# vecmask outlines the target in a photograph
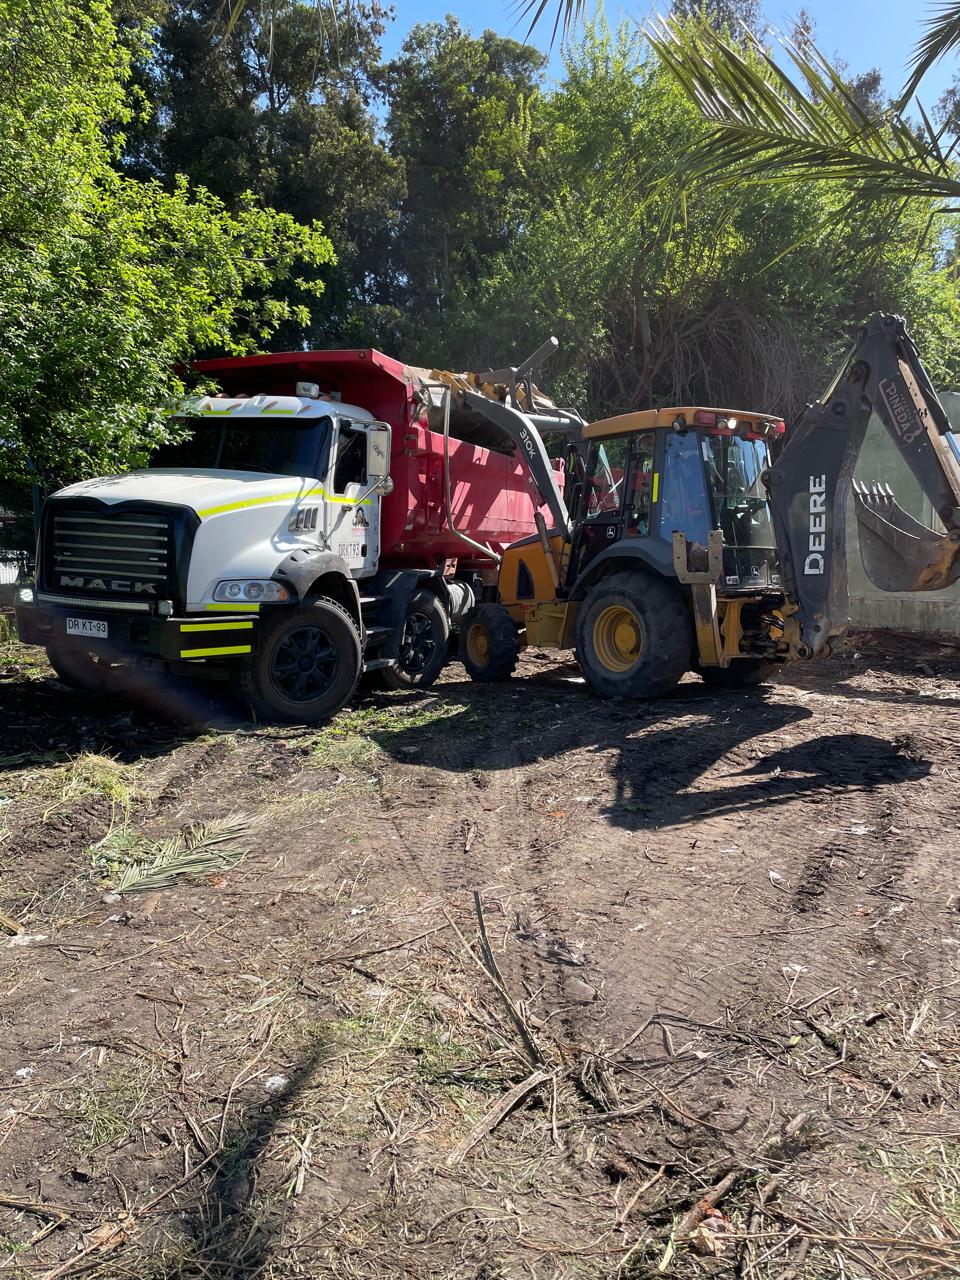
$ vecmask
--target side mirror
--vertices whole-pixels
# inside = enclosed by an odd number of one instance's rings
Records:
[[[368,482],[382,492],[381,485],[384,481],[390,479],[391,443],[391,428],[387,423],[372,423],[367,436],[367,465],[366,469]],[[392,481],[390,488],[387,492],[392,491]]]

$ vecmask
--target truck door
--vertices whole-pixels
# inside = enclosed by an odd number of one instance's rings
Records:
[[[360,577],[375,571],[379,554],[380,498],[376,492],[371,492],[367,476],[368,437],[372,425],[342,418],[337,420],[333,443],[325,506],[326,518],[325,532],[328,548],[345,561],[354,577]]]

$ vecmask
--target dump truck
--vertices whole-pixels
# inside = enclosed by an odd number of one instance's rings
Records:
[[[494,376],[410,367],[373,349],[305,351],[198,361],[195,371],[219,390],[184,402],[176,414],[181,441],[161,450],[148,468],[69,485],[45,499],[40,518],[36,581],[20,589],[14,610],[21,642],[44,647],[58,676],[72,685],[95,691],[130,691],[150,672],[217,675],[239,683],[258,717],[306,724],[330,716],[349,699],[364,671],[397,688],[430,684],[445,663],[451,631],[485,591],[495,590],[496,567],[505,546],[535,531],[538,509],[548,494],[552,518],[562,508],[563,462],[548,459],[538,428],[575,435],[582,423],[538,392],[531,377],[552,346],[505,372],[517,402],[511,406]]]
[[[607,698],[649,697],[667,693],[690,670],[715,687],[757,684],[784,663],[827,655],[847,628],[846,510],[850,495],[855,501],[864,570],[883,591],[929,591],[945,588],[960,579],[960,446],[901,317],[879,314],[859,331],[848,357],[823,398],[808,407],[788,433],[784,421],[770,414],[696,406],[642,410],[588,424],[581,432],[586,449],[582,476],[567,488],[564,506],[549,529],[539,512],[537,530],[506,549],[499,566],[496,598],[478,602],[463,621],[460,654],[473,680],[494,682],[512,674],[522,645],[573,650],[592,692]],[[854,467],[875,410],[935,511],[942,527],[931,530],[905,512],[884,485],[853,485]]]

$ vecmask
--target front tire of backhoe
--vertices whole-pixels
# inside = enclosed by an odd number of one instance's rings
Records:
[[[602,579],[588,593],[579,611],[576,632],[576,657],[592,692],[602,698],[649,698],[666,694],[675,687],[690,666],[692,646],[691,620],[684,601],[676,587],[643,571],[620,571]]]
[[[486,603],[475,606],[466,614],[460,630],[460,658],[471,680],[483,683],[500,682],[509,678],[515,669],[519,658],[519,644],[516,625],[505,609],[497,604]]]

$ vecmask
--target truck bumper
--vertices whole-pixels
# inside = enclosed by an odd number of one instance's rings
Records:
[[[46,603],[40,599],[31,604],[17,602],[15,612],[19,640],[26,645],[48,646],[62,644],[80,645],[89,651],[108,653],[116,660],[149,660],[165,662],[243,658],[256,652],[260,622],[258,617],[243,613],[198,614],[167,618],[87,607]],[[68,619],[100,624],[95,628],[100,634],[79,634],[68,630]]]

